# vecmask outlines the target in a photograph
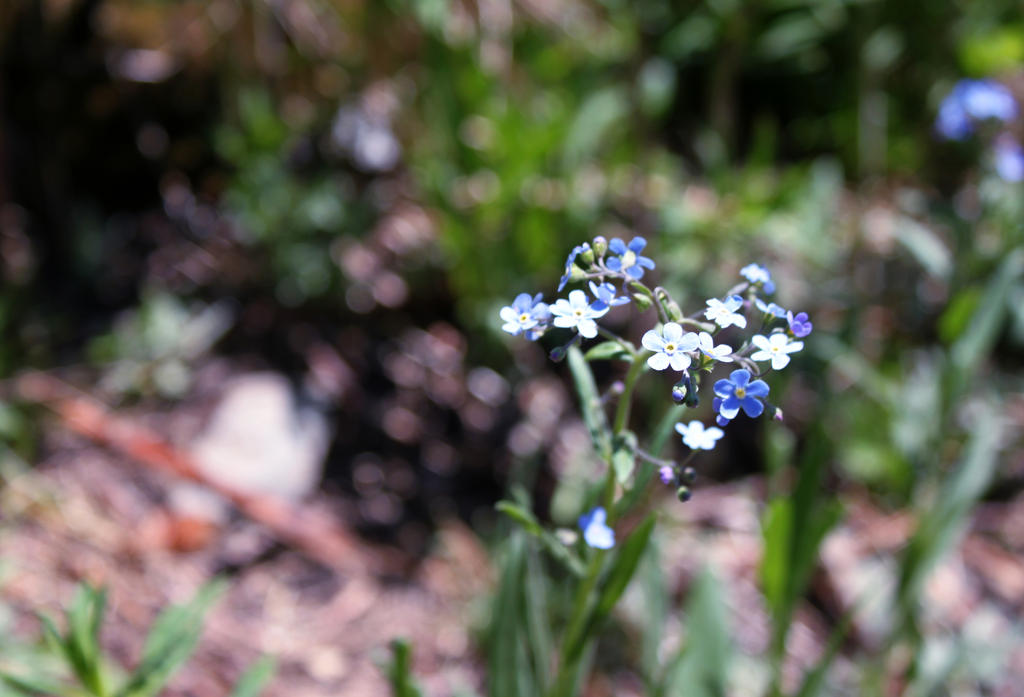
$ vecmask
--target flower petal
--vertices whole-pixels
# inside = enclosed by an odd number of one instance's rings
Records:
[[[751,375],[749,371],[745,369],[738,369],[731,372],[729,380],[737,387],[743,387],[747,385],[750,380]]]
[[[751,382],[747,385],[746,390],[747,395],[749,396],[762,398],[768,396],[770,389],[768,384],[763,380],[758,379]]]
[[[740,402],[744,412],[751,418],[755,418],[763,413],[764,409],[763,403],[752,397],[747,396]]]
[[[664,353],[659,352],[649,357],[647,361],[648,366],[654,370],[661,371],[668,368],[670,361],[669,357]]]
[[[734,393],[736,386],[732,381],[725,379],[719,379],[714,386],[714,392],[718,397],[726,398]]]
[[[642,338],[641,343],[644,348],[651,351],[658,352],[662,350],[665,345],[665,341],[661,334],[652,329],[647,331]]]

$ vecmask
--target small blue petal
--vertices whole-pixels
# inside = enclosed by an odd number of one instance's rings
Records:
[[[744,412],[751,418],[755,418],[764,412],[764,405],[759,401],[753,397],[748,396],[743,399],[741,405]]]
[[[750,379],[751,375],[749,371],[745,369],[737,369],[739,370],[732,371],[729,380],[737,387],[742,387],[746,386]]]

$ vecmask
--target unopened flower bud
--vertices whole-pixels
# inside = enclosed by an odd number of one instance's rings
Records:
[[[696,472],[694,468],[688,466],[683,469],[681,473],[680,478],[684,483],[690,484],[694,483],[696,479]]]
[[[596,236],[592,242],[592,250],[596,257],[600,258],[604,256],[608,248],[608,240],[603,236]]]
[[[692,496],[692,493],[689,487],[685,486],[680,486],[676,491],[676,495],[679,501],[684,503],[690,500]]]
[[[671,392],[672,399],[677,403],[682,403],[686,399],[687,393],[687,387],[682,383],[678,383],[673,386]]]
[[[560,362],[564,360],[567,354],[567,346],[559,346],[551,350],[549,354],[549,358],[554,362]]]
[[[675,483],[675,472],[674,468],[668,465],[665,465],[659,468],[659,478],[663,484],[668,485]]]
[[[584,242],[584,250],[580,253],[578,258],[588,267],[594,263],[595,253],[592,247],[588,244]]]
[[[640,311],[645,311],[651,307],[652,303],[651,298],[647,295],[639,293],[633,293],[632,297],[635,304]]]
[[[775,412],[772,418],[777,421],[782,422],[784,417],[783,410],[776,407]]]
[[[616,395],[620,395],[624,393],[625,389],[625,383],[620,380],[615,380],[609,387],[609,393]]]

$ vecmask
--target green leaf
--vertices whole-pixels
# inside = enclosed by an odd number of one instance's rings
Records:
[[[231,697],[256,697],[273,677],[276,670],[276,662],[270,657],[264,656],[251,665],[240,678],[230,696]]]
[[[157,618],[147,637],[139,666],[117,693],[117,697],[149,697],[157,693],[192,654],[201,634],[203,618],[207,610],[220,596],[226,588],[225,581],[213,581],[202,587],[187,605],[170,607]]]
[[[416,684],[411,671],[411,648],[409,642],[404,639],[396,639],[391,642],[392,659],[388,668],[388,677],[391,684],[393,697],[422,697],[422,692]]]
[[[584,358],[588,361],[603,360],[619,360],[628,362],[632,360],[631,352],[618,341],[606,341],[596,345],[591,348],[584,354]]]
[[[692,697],[724,697],[732,654],[726,607],[721,594],[721,584],[708,569],[704,569],[697,578],[690,592],[686,605],[683,624],[686,629],[687,639],[668,677],[665,694]]]
[[[970,381],[982,361],[991,351],[997,339],[1002,326],[1002,319],[1006,311],[1007,299],[1011,292],[1014,282],[1024,274],[1024,249],[1017,248],[1007,256],[988,285],[966,329],[952,347],[951,351],[952,365],[951,378],[953,382],[951,393],[952,399],[956,399]]]
[[[532,535],[540,535],[544,530],[532,513],[521,506],[510,501],[503,500],[494,505],[496,510],[510,517],[517,523],[522,526],[525,531]]]
[[[500,577],[498,590],[494,600],[490,633],[488,663],[489,687],[488,694],[492,697],[526,697],[533,694],[528,688],[527,682],[529,666],[523,645],[524,635],[522,599],[526,549],[525,538],[522,532],[516,531],[508,539],[499,561]]]
[[[585,646],[589,639],[596,637],[600,626],[614,608],[632,578],[647,547],[654,527],[655,517],[652,513],[630,534],[612,561],[609,571],[598,591],[597,600],[586,623],[586,630],[567,644],[566,662],[574,660]]]
[[[583,564],[560,540],[542,526],[531,513],[523,507],[510,501],[502,500],[495,505],[496,509],[512,518],[527,533],[537,538],[552,557],[562,564],[576,576],[580,576],[584,573]]]
[[[613,436],[612,464],[616,475],[617,482],[624,485],[629,479],[633,472],[636,460],[637,442],[636,434],[627,431]]]
[[[82,693],[69,686],[63,685],[32,677],[17,676],[6,673],[0,671],[0,682],[17,691],[31,695],[39,695],[45,697],[78,695]]]
[[[610,429],[608,423],[591,370],[581,352],[575,345],[568,349],[567,359],[577,392],[584,421],[590,433],[593,445],[598,454],[604,459],[609,458],[611,453],[611,444]]]
[[[897,596],[902,621],[909,622],[915,613],[922,585],[937,561],[955,545],[973,506],[985,492],[996,471],[1001,434],[1000,409],[992,403],[984,403],[977,414],[963,458],[953,473],[945,480],[935,503],[923,514],[902,558]]]

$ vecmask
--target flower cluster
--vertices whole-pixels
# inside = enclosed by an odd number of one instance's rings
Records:
[[[568,340],[557,343],[550,355],[558,361],[572,345],[600,336],[614,349],[587,355],[627,357],[637,367],[676,375],[670,396],[677,402],[696,408],[700,402],[701,378],[723,363],[732,365],[728,375],[713,382],[711,403],[717,425],[707,426],[699,420],[677,423],[676,428],[691,456],[700,451],[712,450],[724,435],[723,428],[742,413],[753,419],[765,414],[781,419],[781,411],[769,402],[770,387],[763,377],[768,371],[784,369],[804,346],[804,340],[814,328],[806,312],[791,312],[770,299],[776,288],[769,269],[754,263],[740,269],[740,281],[723,296],[705,299],[704,307],[686,316],[665,289],[645,283],[645,273],[656,268],[653,260],[643,255],[647,242],[640,236],[628,241],[598,237],[573,248],[567,258],[558,287],[560,293],[568,284],[585,282],[588,292],[577,287],[548,305],[540,295],[519,294],[511,304],[500,311],[504,331],[533,340],[569,329]],[[655,323],[641,335],[639,347],[599,323],[613,308],[632,304],[641,312],[656,310]],[[598,507],[579,519],[586,543],[599,549],[614,545],[614,536],[605,523],[605,509]],[[676,485],[680,500],[690,497],[686,483],[694,476],[692,468],[666,461],[650,459],[660,465],[659,476],[667,484]]]
[[[1024,148],[1007,127],[1018,118],[1021,112],[1013,95],[1007,87],[1000,83],[989,79],[977,80],[965,79],[958,82],[940,104],[935,123],[936,132],[946,140],[962,141],[975,134],[984,124],[993,123],[1000,132],[992,142],[992,158],[996,173],[1003,179],[1009,181],[1024,181]]]

